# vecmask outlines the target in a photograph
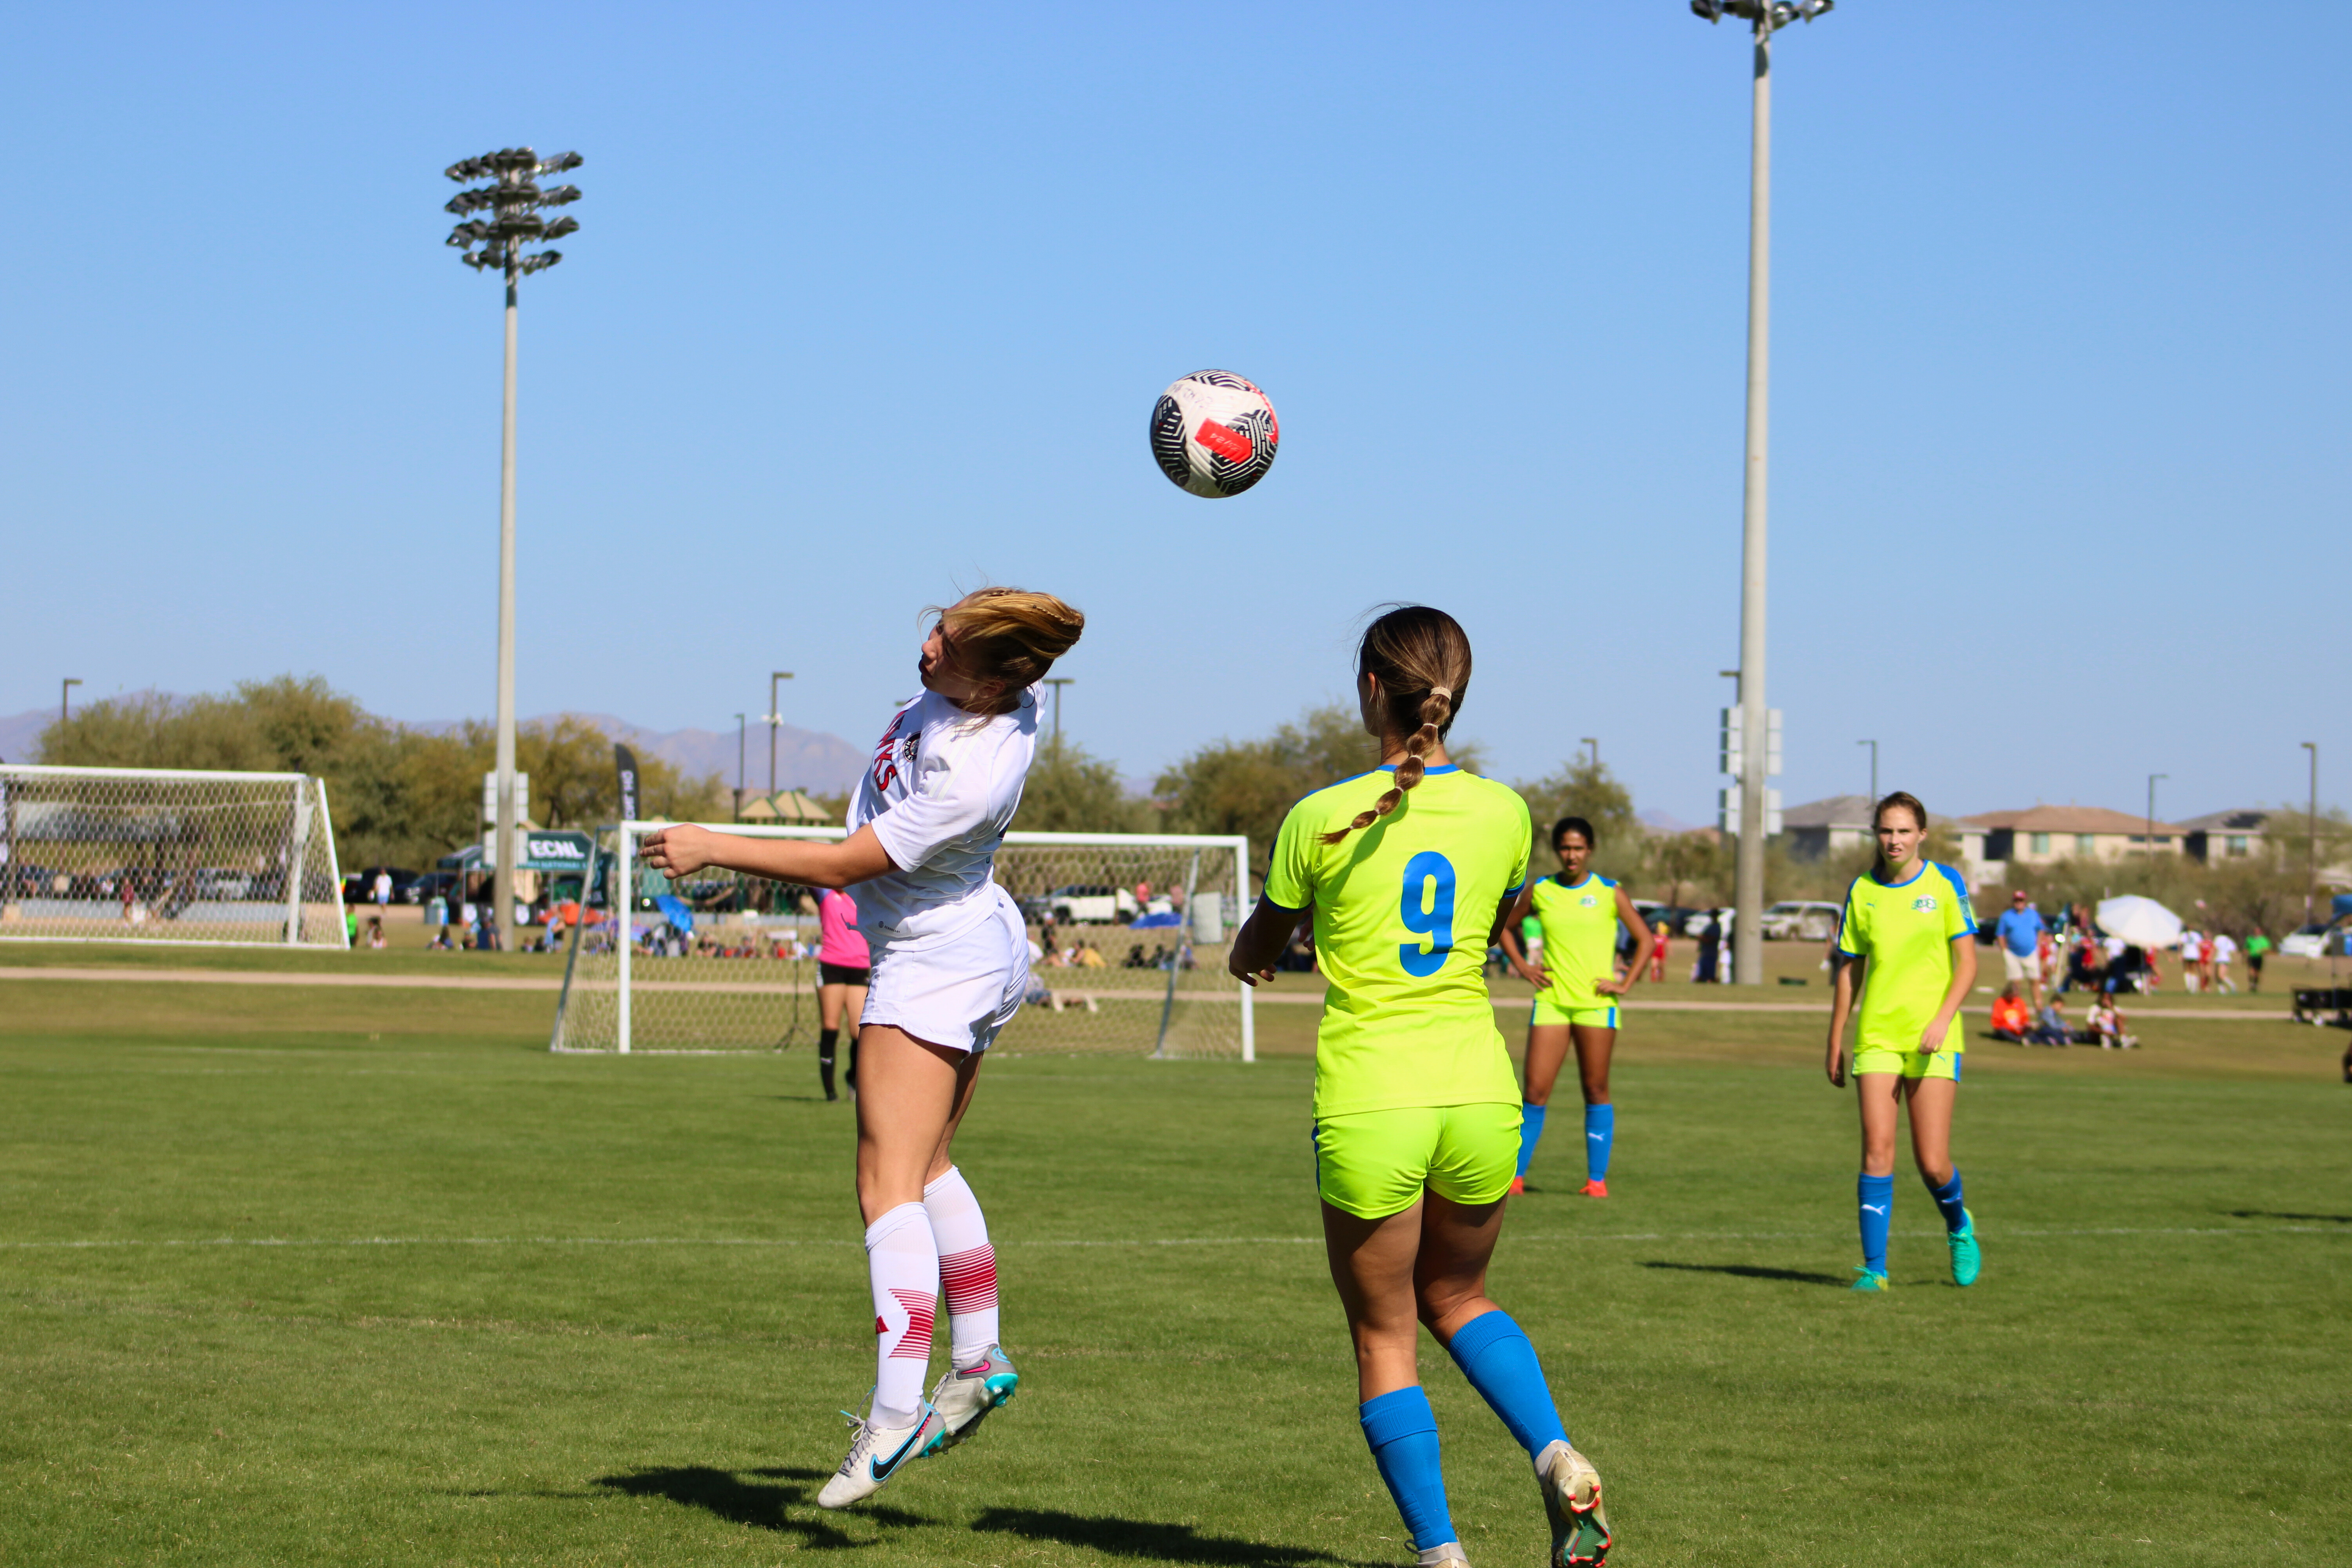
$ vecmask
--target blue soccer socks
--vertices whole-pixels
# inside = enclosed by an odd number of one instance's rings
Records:
[[[1548,1112],[1547,1106],[1523,1103],[1516,1175],[1524,1178],[1529,1167],[1537,1145],[1542,1135]]]
[[[1530,1341],[1507,1312],[1497,1310],[1475,1318],[1454,1333],[1447,1348],[1461,1371],[1531,1457],[1538,1456],[1552,1443],[1569,1440]]]
[[[1610,1162],[1614,1125],[1614,1104],[1588,1104],[1583,1110],[1589,1181],[1604,1181]]]
[[[1360,1421],[1378,1468],[1397,1506],[1416,1551],[1457,1540],[1446,1500],[1441,1463],[1439,1437],[1433,1412],[1423,1387],[1413,1385],[1387,1393],[1360,1405]]]
[[[1955,1169],[1949,1180],[1940,1187],[1928,1183],[1928,1190],[1939,1210],[1949,1232],[1957,1232],[1967,1226],[1968,1221],[1962,1199],[1962,1182],[1960,1173]]]
[[[1857,1176],[1858,1221],[1865,1268],[1881,1276],[1885,1274],[1894,1179],[1892,1175],[1874,1176],[1865,1173]]]

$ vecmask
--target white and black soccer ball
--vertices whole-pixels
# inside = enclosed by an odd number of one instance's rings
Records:
[[[1249,380],[1223,370],[1204,370],[1180,378],[1160,396],[1150,419],[1150,438],[1154,458],[1171,481],[1190,493],[1207,498],[1231,497],[1250,489],[1269,470],[1279,443],[1279,422],[1266,395]]]

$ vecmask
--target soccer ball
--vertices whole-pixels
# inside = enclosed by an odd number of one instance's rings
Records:
[[[1171,481],[1190,493],[1207,498],[1231,497],[1251,488],[1268,471],[1279,443],[1278,418],[1265,394],[1246,378],[1219,370],[1203,370],[1177,380],[1160,396],[1150,419],[1150,438],[1154,458]]]

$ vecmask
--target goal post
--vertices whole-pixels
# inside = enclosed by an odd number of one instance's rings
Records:
[[[1251,989],[1226,973],[1226,958],[1248,900],[1246,837],[1013,832],[995,855],[995,879],[1019,905],[1031,942],[1045,954],[1031,963],[1028,1005],[1006,1026],[994,1048],[1018,1054],[1097,1053],[1255,1060]],[[671,883],[635,859],[644,835],[667,824],[630,820],[598,835],[606,921],[576,928],[550,1045],[556,1051],[729,1052],[785,1049],[817,1038],[816,911],[811,895],[761,878],[713,869]],[[710,832],[748,837],[840,841],[843,828],[700,824]]]
[[[339,866],[323,779],[299,773],[0,764],[0,941],[100,942],[182,945],[278,945],[342,948],[346,943]]]

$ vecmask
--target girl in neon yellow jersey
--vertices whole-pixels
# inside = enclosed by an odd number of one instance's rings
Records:
[[[1598,838],[1589,820],[1570,815],[1554,826],[1552,842],[1562,870],[1526,888],[1503,931],[1503,945],[1514,970],[1536,988],[1525,1054],[1523,1117],[1513,1193],[1521,1193],[1537,1142],[1542,1135],[1549,1095],[1571,1040],[1576,1051],[1583,1098],[1588,1179],[1582,1194],[1603,1198],[1615,1124],[1608,1075],[1620,1014],[1618,999],[1639,980],[1654,939],[1621,884],[1588,870]],[[1519,952],[1513,932],[1518,918],[1531,911],[1541,920],[1547,941],[1539,959]],[[1617,937],[1620,924],[1635,938],[1635,952],[1622,981],[1616,977]]]
[[[1517,1158],[1519,1094],[1485,981],[1484,956],[1525,883],[1532,837],[1526,805],[1515,791],[1453,766],[1443,745],[1472,673],[1469,640],[1451,616],[1423,606],[1402,606],[1371,622],[1359,649],[1357,681],[1365,728],[1381,742],[1381,767],[1309,795],[1290,811],[1278,835],[1263,896],[1232,947],[1231,971],[1251,985],[1266,979],[1302,920],[1312,919],[1318,961],[1329,985],[1318,1037],[1313,1136],[1327,1254],[1355,1344],[1361,1431],[1426,1568],[1467,1568],[1446,1501],[1435,1422],[1417,1373],[1418,1330],[1424,1323],[1528,1454],[1551,1521],[1553,1566],[1601,1563],[1610,1546],[1597,1472],[1570,1444],[1529,1338],[1484,1291]]]
[[[1864,1258],[1853,1289],[1879,1292],[1888,1289],[1886,1253],[1892,1202],[1895,1127],[1901,1107],[1908,1104],[1916,1163],[1947,1224],[1953,1281],[1966,1287],[1978,1278],[1981,1257],[1949,1152],[1951,1118],[1960,1079],[1965,1036],[1951,1027],[1976,978],[1975,924],[1966,884],[1957,870],[1922,857],[1927,814],[1916,797],[1898,791],[1878,802],[1873,817],[1879,852],[1876,866],[1849,887],[1839,931],[1837,971],[1824,1068],[1832,1086],[1843,1089],[1850,1069],[1857,1086],[1863,1137],[1863,1169],[1857,1183],[1858,1217]],[[1844,1037],[1857,991],[1862,994],[1856,1037],[1849,1058]]]

